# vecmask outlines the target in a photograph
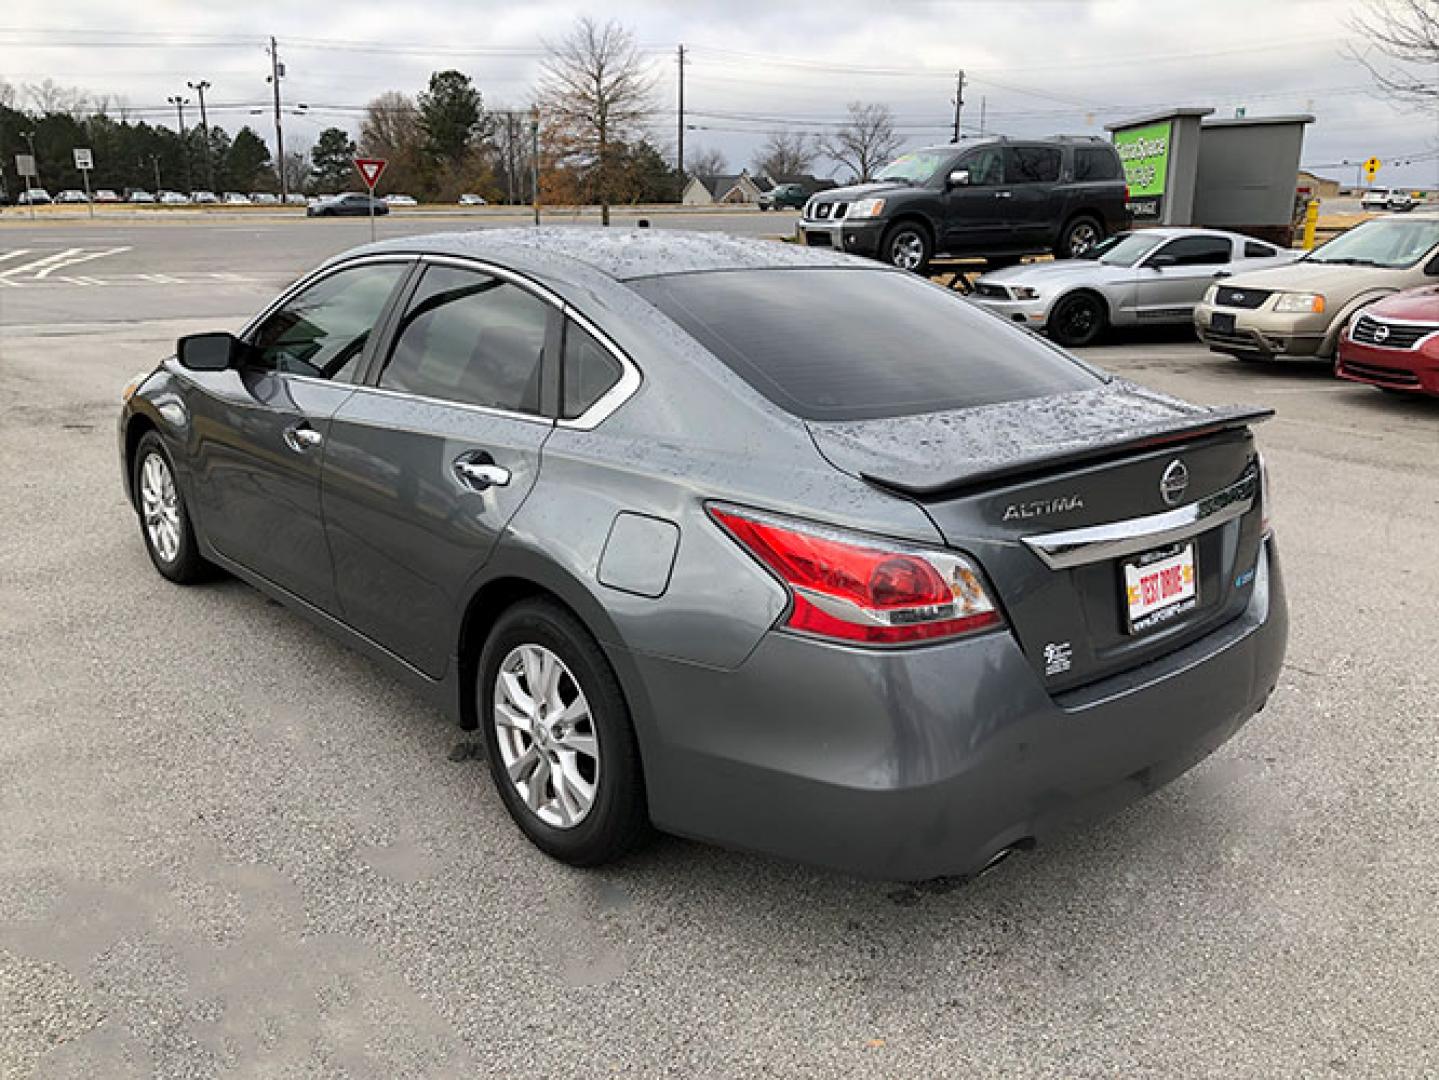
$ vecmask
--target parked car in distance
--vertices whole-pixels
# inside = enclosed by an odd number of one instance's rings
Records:
[[[120,197],[113,189],[97,189],[94,193],[94,201],[97,203],[117,203],[121,201]]]
[[[251,199],[243,193],[237,192],[225,192],[222,197],[222,203],[225,205],[240,206],[246,206],[251,205]]]
[[[465,206],[487,206],[487,200],[476,194],[466,193],[460,195],[458,201],[458,205]]]
[[[166,190],[160,192],[158,196],[159,203],[166,205],[186,205],[190,204],[190,198],[185,194],[175,191]]]
[[[133,189],[128,198],[128,202],[135,204],[154,204],[156,200],[155,196],[143,189]]]
[[[199,190],[192,193],[190,197],[190,203],[198,205],[211,205],[219,203],[219,199],[214,192],[206,190]]]
[[[84,191],[77,189],[66,189],[59,192],[56,196],[54,201],[59,204],[85,204],[89,201]]]
[[[54,201],[47,189],[36,187],[23,190],[19,194],[16,201],[16,205],[49,205]]]
[[[1011,263],[1023,256],[1051,252],[1063,258],[1081,255],[1128,223],[1127,192],[1121,160],[1113,145],[1096,137],[1058,137],[1045,140],[997,139],[936,146],[905,154],[879,171],[873,182],[823,191],[810,198],[796,232],[801,243],[874,257],[903,269],[923,272],[935,256],[980,257]]]
[[[381,216],[388,214],[390,207],[383,199],[373,197],[367,194],[351,192],[322,198],[307,207],[307,216],[314,217],[341,216],[366,216],[372,213]]]
[[[260,205],[271,206],[280,205],[280,200],[279,196],[273,193],[263,192],[256,192],[249,195],[250,202],[254,205]]]
[[[283,204],[289,206],[307,206],[307,199],[304,194],[296,192],[290,192],[282,200]]]
[[[1439,213],[1416,214],[1370,219],[1347,230],[1289,265],[1239,274],[1213,285],[1193,313],[1196,332],[1209,349],[1249,361],[1289,357],[1333,359],[1342,330],[1358,310],[1391,293],[1433,282],[1439,275]]]
[[[418,205],[417,200],[408,194],[392,193],[384,196],[383,198],[386,203],[391,206],[408,207],[413,207]]]
[[[1194,309],[1214,280],[1244,271],[1291,262],[1301,254],[1241,235],[1217,230],[1170,227],[1122,233],[1103,241],[1081,258],[1026,264],[983,274],[975,284],[971,299],[985,308],[1018,323],[1042,330],[1061,345],[1076,347],[1091,344],[1108,327],[1192,322]]]
[[[785,208],[802,209],[810,197],[803,185],[796,183],[785,183],[776,185],[768,191],[762,193],[756,201],[760,211],[765,211]]]
[[[1384,298],[1363,309],[1349,323],[1340,340],[1336,368],[1338,377],[1370,384],[1389,391],[1439,396],[1439,285],[1428,285]]]
[[[1197,406],[1113,378],[914,274],[824,251],[705,233],[641,229],[490,229],[396,239],[340,255],[288,289],[239,333],[195,334],[126,390],[118,441],[126,487],[154,569],[180,584],[221,566],[401,673],[482,736],[498,795],[520,830],[551,857],[590,867],[632,849],[649,827],[892,880],[972,873],[1082,816],[1129,803],[1192,767],[1264,706],[1280,675],[1288,635],[1285,594],[1270,528],[1264,470],[1251,429],[1268,411]]]
[[[1406,189],[1370,188],[1361,198],[1361,208],[1367,211],[1392,211],[1401,212],[1413,209],[1416,204],[1410,192]]]

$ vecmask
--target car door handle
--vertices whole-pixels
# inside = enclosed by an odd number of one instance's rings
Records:
[[[320,445],[323,441],[323,434],[305,424],[297,424],[286,429],[283,434],[283,439],[289,448],[298,453],[304,453]]]
[[[996,198],[1012,198],[1013,193],[1009,191],[998,191],[994,193]]]
[[[508,469],[496,464],[486,456],[482,459],[474,459],[462,458],[455,461],[453,467],[455,473],[461,482],[477,491],[485,491],[492,487],[503,487],[508,485],[511,479],[511,473]]]

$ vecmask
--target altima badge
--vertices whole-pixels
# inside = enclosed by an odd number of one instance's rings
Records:
[[[1189,480],[1189,476],[1187,468],[1181,460],[1175,459],[1167,467],[1161,477],[1159,486],[1161,495],[1166,503],[1171,506],[1177,505],[1181,500],[1186,492]]]

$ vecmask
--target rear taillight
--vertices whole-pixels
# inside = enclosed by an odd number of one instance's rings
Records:
[[[1002,620],[972,563],[955,553],[915,547],[768,514],[712,505],[708,511],[727,533],[783,582],[793,597],[786,628],[837,640],[877,644],[904,644],[961,636],[998,626]]]
[[[1272,531],[1272,524],[1269,477],[1266,463],[1262,453],[1256,453],[1256,459],[1259,473],[1260,485],[1260,507],[1261,535],[1268,537]]]

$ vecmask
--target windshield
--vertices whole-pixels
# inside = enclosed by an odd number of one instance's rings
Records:
[[[884,167],[875,176],[876,180],[902,181],[917,184],[927,184],[943,167],[953,155],[947,152],[937,151],[920,151],[903,155]]]
[[[1151,234],[1141,232],[1118,234],[1095,246],[1084,258],[1096,259],[1103,264],[1124,267],[1132,266],[1162,243],[1165,238]]]
[[[906,273],[878,270],[826,268],[696,272],[636,280],[629,285],[679,325],[745,381],[779,407],[809,420],[854,420],[949,411],[1094,388],[1102,378],[1062,352],[948,291]]]
[[[1370,266],[1385,268],[1404,268],[1414,265],[1439,243],[1439,218],[1411,218],[1405,220],[1387,219],[1365,222],[1336,237],[1311,253],[1304,261],[1316,263]]]

